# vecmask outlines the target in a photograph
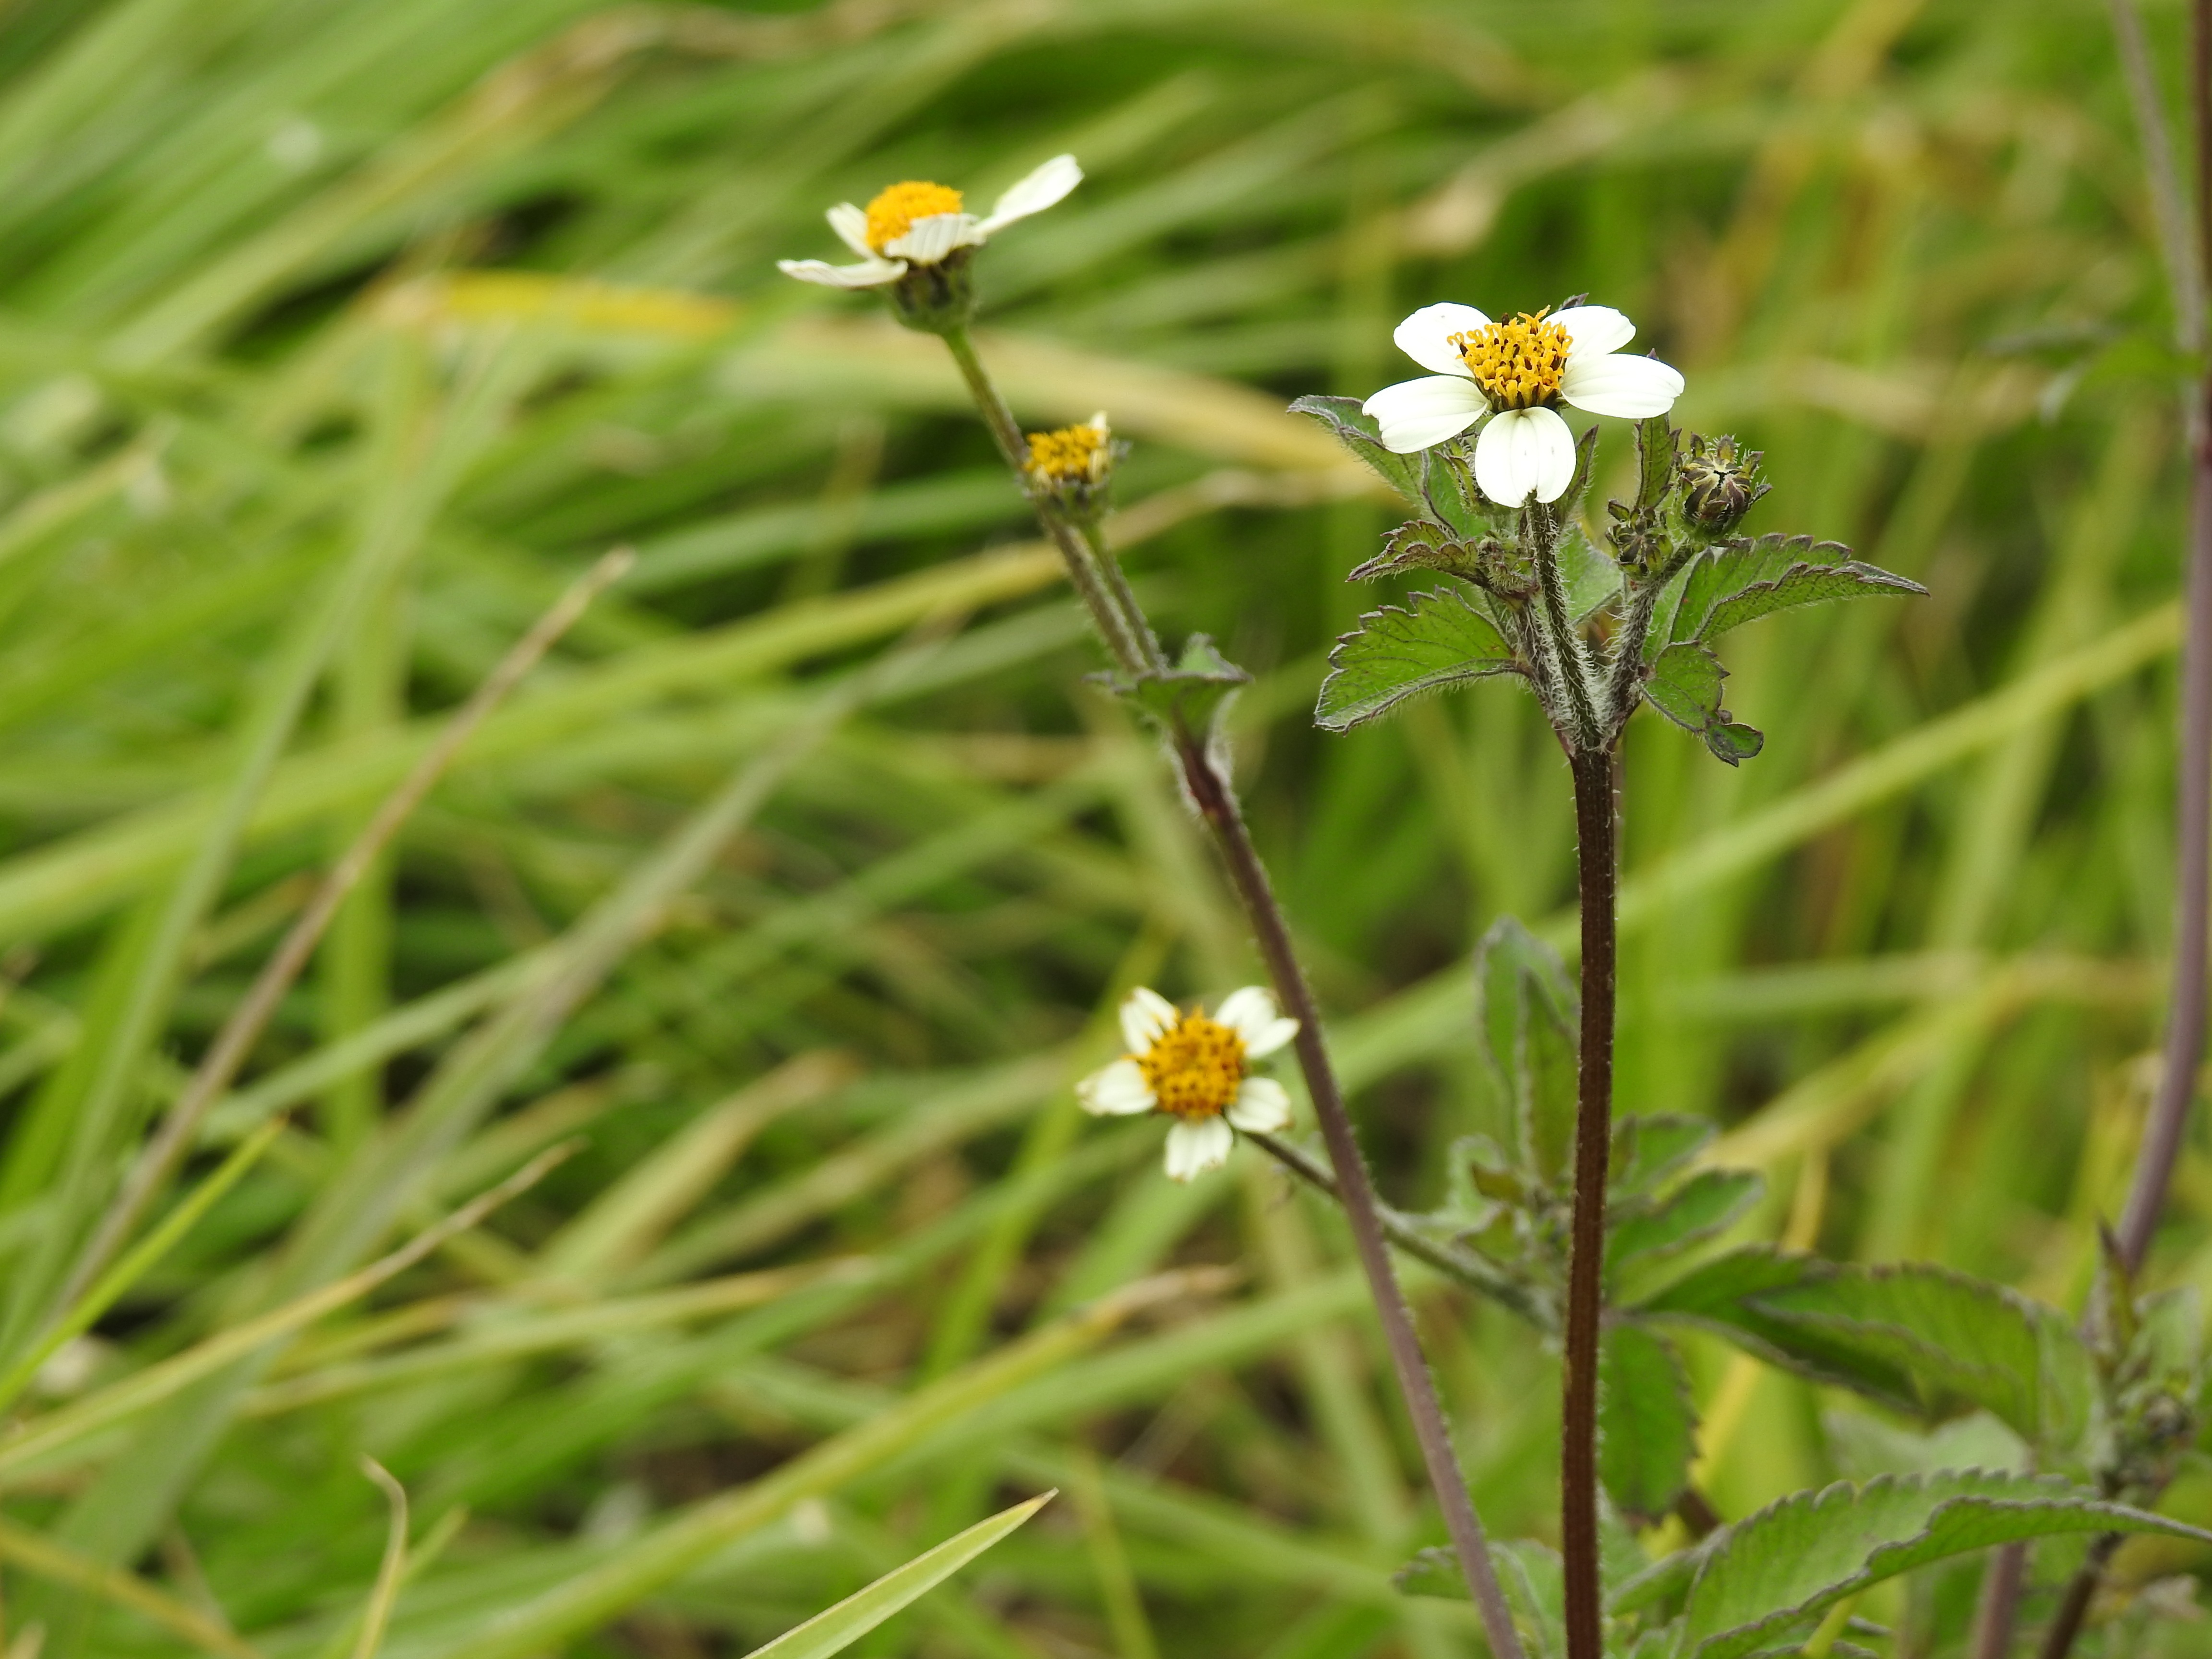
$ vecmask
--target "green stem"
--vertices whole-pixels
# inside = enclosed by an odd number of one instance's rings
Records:
[[[1071,580],[1118,665],[1132,676],[1156,665],[1157,648],[1148,654],[1141,636],[1109,591],[1105,576],[1082,535],[1052,504],[1028,489],[1040,524],[1061,554]],[[1025,481],[1026,445],[1012,413],[983,367],[965,330],[955,328],[942,336],[1001,455],[1018,481]]]
[[[1559,525],[1547,505],[1531,500],[1525,508],[1524,518],[1556,663],[1566,695],[1572,723],[1571,748],[1578,753],[1603,747],[1606,740],[1590,698],[1587,657],[1567,608],[1563,580],[1555,558]]]
[[[1102,570],[1130,631],[1155,668],[1164,668],[1168,664],[1159,642],[1133,592],[1117,558],[1108,546],[1096,521],[1085,519],[1079,527],[1098,568]]]

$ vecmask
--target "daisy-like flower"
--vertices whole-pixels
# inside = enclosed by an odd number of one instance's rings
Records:
[[[1601,416],[1644,418],[1666,412],[1685,388],[1681,375],[1668,365],[1620,351],[1636,332],[1628,319],[1610,307],[1576,306],[1553,315],[1525,313],[1498,323],[1469,306],[1441,302],[1407,316],[1393,333],[1396,344],[1431,375],[1385,387],[1362,406],[1378,421],[1382,443],[1394,453],[1408,453],[1443,443],[1489,416],[1476,442],[1475,479],[1485,494],[1502,505],[1519,507],[1532,493],[1542,503],[1558,500],[1571,483],[1576,467],[1575,439],[1558,409],[1561,403]]]
[[[932,182],[909,180],[894,184],[878,194],[864,209],[845,202],[828,210],[827,221],[838,237],[860,259],[859,264],[836,266],[819,260],[780,260],[779,270],[797,280],[842,289],[872,288],[896,282],[912,268],[940,265],[966,249],[981,246],[1004,227],[1055,205],[1082,180],[1081,169],[1071,155],[1060,155],[1041,165],[1000,196],[988,216],[980,218],[964,210],[961,191]]]
[[[1297,1021],[1279,1016],[1272,994],[1257,987],[1233,991],[1211,1018],[1195,1010],[1185,1012],[1151,989],[1139,988],[1123,1003],[1120,1015],[1127,1054],[1077,1085],[1079,1103],[1095,1115],[1133,1115],[1157,1111],[1176,1119],[1165,1140],[1165,1173],[1180,1182],[1223,1165],[1234,1142],[1233,1128],[1261,1133],[1281,1130],[1291,1121],[1289,1096],[1279,1082],[1250,1073],[1250,1063],[1284,1047],[1298,1031]]]

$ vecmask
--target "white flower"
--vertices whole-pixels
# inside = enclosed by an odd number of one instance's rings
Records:
[[[1261,1133],[1279,1131],[1291,1122],[1290,1097],[1279,1082],[1249,1073],[1249,1062],[1282,1048],[1299,1030],[1297,1021],[1279,1016],[1271,993],[1261,988],[1244,988],[1227,996],[1212,1018],[1195,1011],[1186,1013],[1152,990],[1138,987],[1123,1003],[1119,1015],[1127,1053],[1076,1085],[1079,1103],[1092,1114],[1116,1115],[1158,1111],[1177,1119],[1167,1135],[1164,1165],[1170,1177],[1182,1182],[1224,1164],[1234,1141],[1233,1130]]]
[[[1641,419],[1668,411],[1685,387],[1680,374],[1662,362],[1620,351],[1635,334],[1632,324],[1618,310],[1597,306],[1575,306],[1547,319],[1541,313],[1496,322],[1469,306],[1445,303],[1426,307],[1407,317],[1393,334],[1399,347],[1432,375],[1382,388],[1362,406],[1377,420],[1384,447],[1404,454],[1443,443],[1490,415],[1476,443],[1475,479],[1486,495],[1504,506],[1520,507],[1532,492],[1543,503],[1557,500],[1571,483],[1577,462],[1573,436],[1556,407],[1562,403],[1599,415]]]
[[[911,265],[938,265],[960,249],[981,246],[1000,228],[1051,207],[1066,196],[1083,178],[1080,167],[1071,155],[1060,155],[1041,165],[1001,195],[988,216],[979,218],[963,210],[961,191],[927,181],[902,181],[877,194],[865,210],[846,202],[828,210],[828,222],[841,240],[861,259],[860,264],[836,266],[819,260],[780,260],[778,268],[791,277],[825,286],[849,289],[876,287],[898,280]]]

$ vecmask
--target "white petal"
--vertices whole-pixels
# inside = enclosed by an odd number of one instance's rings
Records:
[[[1556,412],[1542,407],[1501,412],[1486,425],[1477,442],[1474,467],[1477,482],[1486,495],[1501,505],[1518,507],[1533,491],[1540,501],[1557,501],[1572,480],[1576,460],[1574,441],[1566,423]]]
[[[1364,401],[1363,410],[1376,418],[1384,447],[1395,453],[1409,453],[1437,445],[1464,431],[1488,409],[1486,400],[1470,380],[1437,376],[1396,384],[1384,388]]]
[[[1273,994],[1262,988],[1250,987],[1236,991],[1224,1000],[1214,1017],[1218,1022],[1236,1030],[1243,1040],[1248,1058],[1260,1058],[1277,1051],[1295,1036],[1299,1028],[1297,1020],[1279,1017]]]
[[[1273,1133],[1288,1127],[1292,1118],[1289,1094],[1281,1084],[1267,1077],[1249,1077],[1243,1081],[1237,1098],[1226,1109],[1225,1120],[1237,1129],[1255,1133]]]
[[[879,261],[842,266],[833,266],[818,260],[778,261],[780,271],[798,280],[828,287],[852,289],[884,285],[903,276],[908,267],[903,260]]]
[[[864,210],[850,203],[842,203],[829,210],[825,216],[833,231],[846,246],[863,259],[873,260],[877,256],[866,240],[867,218]]]
[[[1230,1126],[1221,1118],[1212,1117],[1194,1121],[1178,1121],[1167,1133],[1165,1146],[1165,1171],[1170,1178],[1186,1182],[1199,1174],[1217,1169],[1225,1163],[1235,1139]]]
[[[1595,414],[1643,419],[1668,411],[1685,388],[1682,376],[1671,367],[1646,357],[1619,354],[1569,360],[1561,383],[1561,396],[1572,405]]]
[[[980,223],[981,237],[987,238],[1008,224],[1052,207],[1066,197],[1083,179],[1082,171],[1072,155],[1062,154],[1043,163],[1000,196],[989,216]]]
[[[1413,361],[1433,373],[1470,378],[1460,349],[1450,343],[1450,336],[1474,332],[1488,325],[1490,319],[1472,307],[1447,302],[1427,306],[1407,317],[1394,331],[1394,342]]]
[[[884,253],[924,265],[937,264],[958,247],[981,241],[980,221],[963,212],[926,216],[914,221],[907,232],[885,245]]]
[[[1598,355],[1616,351],[1634,337],[1634,325],[1625,315],[1613,308],[1599,306],[1581,306],[1563,310],[1547,319],[1566,331],[1571,339],[1569,356],[1571,362],[1577,356]]]
[[[1151,1088],[1136,1060],[1125,1056],[1082,1079],[1076,1085],[1077,1100],[1085,1111],[1099,1115],[1133,1115],[1148,1111],[1157,1103]]]
[[[1149,1048],[1159,1035],[1178,1023],[1179,1014],[1174,1005],[1148,988],[1134,988],[1121,1007],[1119,1018],[1127,1048],[1133,1053],[1141,1053]]]

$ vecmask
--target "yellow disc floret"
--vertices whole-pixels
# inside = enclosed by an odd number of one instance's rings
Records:
[[[1094,484],[1102,481],[1110,458],[1109,453],[1109,433],[1102,424],[1085,423],[1028,435],[1027,471],[1041,483],[1063,485]]]
[[[1540,313],[1527,313],[1452,337],[1475,382],[1498,410],[1516,410],[1553,404],[1559,394],[1571,337],[1559,324],[1545,321]]]
[[[1180,1015],[1176,1023],[1160,1034],[1144,1054],[1134,1056],[1160,1110],[1189,1120],[1219,1115],[1236,1100],[1248,1070],[1244,1040],[1235,1030],[1194,1012]]]
[[[940,214],[957,213],[962,210],[963,197],[959,191],[930,182],[908,180],[894,184],[878,194],[866,206],[866,240],[878,255],[885,252],[889,244],[905,235],[916,220]]]

